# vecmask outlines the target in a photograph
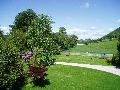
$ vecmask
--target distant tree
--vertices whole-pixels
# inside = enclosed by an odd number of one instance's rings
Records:
[[[59,29],[59,33],[66,35],[66,29],[64,27],[60,27]]]
[[[76,46],[77,44],[78,39],[77,41],[78,37],[75,35],[70,35],[69,40],[70,48],[72,48]]]
[[[0,35],[3,35],[3,32],[0,27]],[[0,26],[1,26],[1,25],[0,24]]]
[[[60,54],[60,50],[61,52],[59,44],[60,39],[59,41],[60,37],[59,39],[59,33],[58,32],[54,33],[53,31],[52,36],[52,38],[56,47],[55,46],[55,50],[54,54]]]
[[[3,32],[0,28],[0,35],[3,35]]]
[[[83,44],[85,42],[83,41],[85,40],[82,39],[78,40],[79,45],[80,44]]]
[[[69,48],[69,44],[68,39],[69,39],[65,28],[64,27],[60,27],[59,30],[58,35],[59,33],[58,37],[59,39],[59,43],[58,43],[62,51],[63,50],[68,50]]]
[[[61,51],[67,50],[71,48],[72,48],[77,45],[77,38],[78,40],[77,36],[73,35],[67,35],[66,29],[64,27],[60,27],[59,30],[59,32],[53,33],[54,40],[58,45]]]

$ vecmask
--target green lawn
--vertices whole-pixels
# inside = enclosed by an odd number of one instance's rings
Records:
[[[87,52],[100,53],[115,53],[117,49],[116,45],[117,47],[117,40],[112,40],[114,41],[106,41],[97,43],[93,43],[86,45],[79,45],[76,47],[71,49],[71,52],[75,52],[73,53],[80,52],[78,53],[83,52]]]
[[[57,55],[56,57],[56,61],[60,62],[58,61],[66,62],[79,63],[86,64],[90,64],[103,65],[111,65],[107,63],[105,59],[102,59],[94,57],[88,56],[74,55],[67,56],[65,55]]]
[[[23,90],[120,90],[120,84],[119,86],[120,81],[120,77],[116,75],[114,75],[110,73],[100,71],[91,69],[76,67],[69,66],[57,65],[52,65],[54,66],[50,66],[50,67],[48,70],[48,75],[47,79],[49,79],[49,83],[45,87],[35,86],[34,86],[32,82],[30,84],[30,82],[23,87]],[[116,45],[117,41],[115,40],[113,41],[109,41],[97,43],[93,43],[88,45],[78,46],[70,50],[70,53],[81,53],[87,52],[100,53],[115,53],[117,49],[116,50]],[[58,61],[69,62],[85,64],[89,64],[104,65],[109,65],[106,61],[105,59],[102,59],[91,56],[74,55],[70,55],[66,56],[67,55],[63,53],[62,55],[56,55],[55,57],[57,62]]]
[[[65,66],[59,65],[53,65],[55,66],[51,66],[48,71],[48,76],[47,78],[51,80],[49,80],[50,84],[45,86],[46,87],[33,86],[33,84],[32,83],[28,83],[24,88],[23,86],[23,90],[120,90],[120,77],[116,75],[112,75],[114,74],[104,72],[91,69],[82,68],[78,67]]]

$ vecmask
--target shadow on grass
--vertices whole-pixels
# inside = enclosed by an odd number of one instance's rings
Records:
[[[50,83],[49,79],[37,79],[33,81],[34,85],[34,86],[45,87],[46,85],[50,85]]]
[[[17,79],[12,88],[12,90],[22,90],[22,88],[25,84],[26,79],[24,78],[26,77],[22,76],[21,77]]]
[[[11,83],[8,82],[5,86],[1,86],[1,83],[0,86],[0,90],[22,90],[22,88],[25,84],[25,77],[23,76],[19,76],[21,77],[17,78],[16,82],[12,83],[12,86]],[[10,87],[10,85],[11,85],[11,86]]]
[[[120,69],[120,62],[118,63],[111,62],[113,63],[110,63],[114,66],[116,67],[114,68]]]
[[[120,69],[120,66],[116,66],[117,69]]]

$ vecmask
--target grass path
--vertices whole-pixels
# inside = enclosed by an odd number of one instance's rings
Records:
[[[120,76],[120,68],[118,68],[115,66],[107,66],[97,65],[83,64],[74,63],[60,62],[55,62],[55,64],[60,64],[64,65],[75,66],[89,68],[99,70],[107,72]]]

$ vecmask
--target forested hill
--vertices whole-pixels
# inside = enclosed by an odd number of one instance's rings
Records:
[[[106,35],[101,38],[103,39],[109,39],[116,38],[120,37],[120,27],[115,30]]]

